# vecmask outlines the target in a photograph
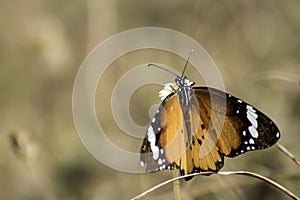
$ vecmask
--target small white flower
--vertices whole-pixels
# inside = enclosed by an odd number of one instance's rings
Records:
[[[178,89],[178,85],[175,83],[166,83],[168,84],[164,84],[164,88],[159,92],[159,96],[161,99],[162,100],[163,100],[169,95],[174,92],[175,92],[174,89],[176,90]]]

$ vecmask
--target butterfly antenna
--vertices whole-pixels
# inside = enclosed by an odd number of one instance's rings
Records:
[[[186,62],[182,73],[181,75],[182,77],[185,71],[190,58],[194,51],[195,50],[191,50],[187,60]]]
[[[166,71],[172,74],[177,77],[178,75],[175,73],[161,66],[151,63],[147,65],[149,66],[147,67],[149,67],[153,66]]]

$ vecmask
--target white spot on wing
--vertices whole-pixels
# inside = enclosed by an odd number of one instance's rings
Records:
[[[256,120],[258,117],[258,115],[257,115],[255,110],[254,110],[252,106],[247,105],[246,107],[247,111],[247,117],[250,122],[251,122],[252,126],[254,126],[254,128],[257,128],[258,124],[257,120]]]
[[[253,108],[252,106],[248,105],[246,106],[247,110],[249,110],[253,112],[256,112]]]
[[[278,131],[276,134],[277,139],[278,138],[279,138],[280,135]]]
[[[246,106],[247,112],[247,117],[250,122],[252,125],[248,127],[248,129],[253,138],[257,138],[258,136],[258,130],[257,132],[258,123],[256,119],[258,118],[258,115],[256,114],[256,110],[254,110],[254,108],[252,106],[248,105]]]
[[[248,110],[247,114],[251,115],[251,117],[254,117],[252,118],[257,119],[258,115],[254,112],[252,110]]]
[[[253,126],[249,126],[248,129],[250,133],[253,138],[258,138],[258,134],[259,135],[255,127]]]
[[[238,101],[237,99],[238,103],[242,103],[242,100],[238,99]]]
[[[158,162],[158,165],[162,165],[162,163],[163,163],[161,158],[159,158],[157,162]]]
[[[159,150],[157,146],[152,146],[154,147],[151,147],[153,155],[153,159],[156,160],[157,160],[159,156],[158,151]]]
[[[162,155],[164,151],[161,147],[160,152]]]
[[[159,150],[158,146],[155,145],[156,141],[156,137],[152,126],[149,126],[148,129],[147,133],[148,137],[148,141],[150,142],[150,146],[153,154],[153,159],[156,160],[158,159],[159,155]]]
[[[253,139],[251,138],[250,137],[249,142],[250,144],[254,144],[255,143]]]
[[[255,118],[254,119],[252,115],[247,112],[247,117],[250,122],[251,122],[252,126],[255,126],[253,127],[257,128],[258,124],[256,119]]]

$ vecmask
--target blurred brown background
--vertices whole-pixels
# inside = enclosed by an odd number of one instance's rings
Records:
[[[0,122],[0,199],[40,199],[53,197],[59,199],[128,199],[171,177],[171,172],[162,172],[142,175],[122,173],[106,167],[91,156],[82,145],[77,134],[72,117],[72,89],[77,70],[83,60],[92,48],[109,36],[128,29],[147,26],[164,27],[179,31],[195,39],[205,48],[216,63],[222,75],[227,91],[245,100],[263,111],[275,121],[282,133],[280,143],[284,145],[300,159],[300,84],[300,2],[279,0],[275,1],[185,1],[181,0],[151,1],[123,1],[119,0],[93,1],[44,1],[16,1],[2,0],[0,10],[0,42],[0,85],[1,89],[0,107],[1,111]],[[231,176],[227,177],[212,176],[195,178],[191,181],[182,183],[182,196],[186,199],[286,199],[287,197],[270,186],[248,177]],[[300,196],[300,170],[294,163],[275,148],[271,148],[264,151],[251,152],[234,159],[225,159],[225,166],[222,170],[248,170],[270,177]],[[138,152],[142,140],[132,140],[119,134],[117,138],[112,131],[110,136],[118,144],[118,139],[132,150]],[[147,198],[173,199],[172,184],[150,194]],[[133,115],[140,115],[145,118],[139,123],[150,122],[143,101],[136,100],[136,106],[132,109]],[[129,69],[136,61],[145,62],[137,52],[117,61],[119,65],[124,65]],[[97,95],[97,105],[101,110],[101,99],[109,100],[112,86],[107,85],[107,91]],[[159,103],[157,92],[160,88],[156,88],[155,92],[144,92],[147,98]],[[117,69],[107,75],[106,79],[115,80],[124,72]],[[154,57],[167,57],[164,52],[148,52]],[[107,126],[114,126],[113,122],[107,121]],[[183,60],[179,60],[176,65],[182,66]]]

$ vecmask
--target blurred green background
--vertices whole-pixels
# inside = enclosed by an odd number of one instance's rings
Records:
[[[143,175],[118,172],[103,165],[90,155],[81,143],[75,128],[72,115],[72,89],[77,70],[91,49],[111,35],[133,28],[150,26],[170,28],[188,35],[200,43],[212,57],[221,72],[227,91],[259,108],[275,121],[282,133],[280,143],[289,149],[296,157],[300,158],[300,84],[300,2],[279,0],[275,1],[227,1],[185,1],[181,0],[149,1],[123,1],[119,0],[93,1],[57,1],[36,0],[18,1],[1,0],[0,12],[0,45],[0,107],[1,111],[0,122],[0,199],[42,199],[46,198],[74,200],[81,199],[128,199],[171,177],[173,173],[166,171]],[[287,197],[270,186],[248,177],[233,176],[227,177],[212,176],[208,177],[198,177],[188,182],[182,182],[182,198],[187,199],[286,199]],[[221,170],[247,170],[259,173],[275,180],[300,196],[300,169],[289,159],[274,147],[263,151],[252,152],[233,159],[225,159],[225,167]],[[107,72],[104,84],[104,90],[96,96],[98,110],[104,109],[101,101],[109,101],[113,82],[129,69],[137,64],[159,61],[173,63],[178,66],[183,66],[184,61],[164,52],[147,51],[130,53],[115,61],[117,66],[127,66],[121,70],[117,68]],[[144,89],[137,93],[131,110],[136,119],[142,119],[137,123],[146,124],[150,121],[147,111],[149,104],[161,102],[157,96],[158,86],[148,90]],[[142,141],[123,136],[107,116],[106,127],[113,141],[138,153]],[[148,195],[145,199],[173,199],[172,185],[168,185]],[[187,71],[187,77],[192,73]],[[149,99],[149,103],[142,100]]]

